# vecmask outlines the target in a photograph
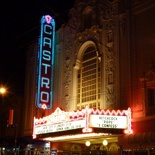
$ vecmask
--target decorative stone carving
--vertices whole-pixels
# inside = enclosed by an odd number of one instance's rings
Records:
[[[78,63],[72,60],[76,59],[76,58],[78,50],[83,43],[89,40],[93,41],[97,46],[97,47],[100,46],[99,54],[104,53],[104,60],[103,60],[106,73],[104,75],[106,76],[105,80],[106,80],[105,84],[106,84],[103,91],[107,93],[105,95],[107,107],[109,107],[109,105],[112,109],[114,106],[110,106],[116,104],[117,100],[116,96],[118,96],[116,90],[118,90],[117,86],[119,85],[118,77],[118,73],[117,73],[119,69],[118,66],[118,56],[116,46],[117,43],[115,39],[117,37],[115,32],[120,28],[116,26],[117,20],[119,24],[119,19],[117,16],[117,5],[118,4],[112,3],[116,1],[109,1],[111,2],[100,0],[97,3],[96,0],[77,0],[74,5],[74,8],[70,10],[68,26],[65,27],[64,36],[64,44],[63,42],[65,55],[64,76],[64,83],[63,81],[65,91],[64,95],[66,108],[67,108],[67,104],[69,99],[70,99],[70,88],[71,80],[70,78],[72,74],[72,68],[73,64]],[[84,29],[82,29],[86,26],[84,26],[85,22],[83,17],[88,15],[89,14],[90,16],[90,28]],[[106,47],[104,52],[102,50],[104,49],[99,45],[102,45],[101,40],[106,40],[103,38],[107,38],[108,39],[104,43]],[[102,32],[105,32],[105,36],[102,36]],[[71,51],[74,49],[75,52]],[[72,47],[75,46],[74,48]]]
[[[119,148],[117,144],[115,143],[111,143],[109,147],[109,151],[118,151],[118,147]]]
[[[82,149],[80,145],[76,145],[74,143],[71,147],[71,151],[81,151]]]
[[[70,52],[68,51],[70,50],[66,51],[66,58],[64,64],[65,64],[64,67],[64,83],[63,81],[64,89],[64,94],[65,102],[64,100],[65,104],[65,108],[68,109],[68,104],[70,103],[68,103],[70,96],[70,91],[69,87],[71,82],[71,63],[70,65],[71,59],[70,61],[71,57],[70,59],[69,54]]]
[[[63,93],[64,97],[63,95],[64,100],[63,101],[63,105],[66,110],[68,109],[69,111],[69,104],[71,103],[69,103],[71,96],[71,91],[72,73],[74,58],[74,53],[72,53],[74,48],[75,47],[74,42],[76,35],[76,30],[70,25],[66,25],[66,26],[63,31],[63,42],[62,46],[64,54],[63,55],[64,64],[63,69],[63,87],[64,85]]]
[[[127,16],[124,12],[124,14],[119,15],[119,21],[120,33],[120,37],[123,38],[125,34],[126,22],[126,16]]]

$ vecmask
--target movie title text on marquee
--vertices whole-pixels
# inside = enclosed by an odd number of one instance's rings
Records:
[[[117,116],[101,115],[91,115],[89,116],[90,118],[89,126],[91,127],[102,128],[110,128],[123,129],[127,128],[127,117],[125,116]]]
[[[37,135],[38,134],[43,134],[47,133],[58,132],[63,131],[77,129],[86,127],[85,126],[85,120],[75,120],[77,121],[67,122],[63,122],[56,124],[51,124],[43,126],[39,126],[35,128],[35,132],[33,132]]]

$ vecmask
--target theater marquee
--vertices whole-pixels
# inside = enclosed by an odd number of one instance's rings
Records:
[[[34,118],[33,136],[36,137],[37,135],[50,133],[66,131],[70,130],[81,129],[81,132],[86,133],[91,132],[96,128],[103,128],[118,129],[122,129],[127,133],[132,133],[131,122],[131,111],[129,107],[127,110],[116,110],[118,111],[112,110],[113,111],[107,110],[95,109],[90,109],[87,107],[84,109],[80,110],[71,112],[67,112],[63,111],[59,108],[56,109],[55,112],[48,116],[41,118]]]

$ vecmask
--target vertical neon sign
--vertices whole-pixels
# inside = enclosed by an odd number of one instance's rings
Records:
[[[42,16],[41,21],[41,31],[39,44],[38,59],[38,74],[37,87],[36,102],[36,106],[40,108],[46,109],[50,109],[52,106],[52,97],[53,77],[53,73],[54,55],[54,50],[55,32],[55,23],[54,19],[50,16],[48,15],[44,15],[46,16]]]

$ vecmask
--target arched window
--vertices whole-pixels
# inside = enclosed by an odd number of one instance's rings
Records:
[[[92,46],[91,46],[87,48],[84,53],[83,56],[81,63],[80,69],[78,71],[78,85],[77,90],[78,88],[77,95],[77,109],[81,109],[85,107],[86,105],[90,107],[88,108],[100,108],[100,99],[101,81],[101,64],[100,60],[98,56],[98,51]]]

